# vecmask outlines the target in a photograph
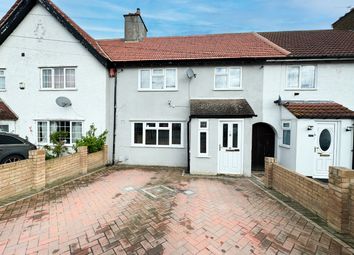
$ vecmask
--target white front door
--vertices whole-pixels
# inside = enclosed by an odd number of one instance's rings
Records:
[[[322,123],[317,123],[317,128],[315,150],[314,148],[315,156],[315,169],[314,178],[328,178],[329,166],[333,166],[335,163],[336,139],[336,123],[330,122],[326,123],[324,122]]]
[[[242,155],[243,121],[219,121],[219,151],[218,156],[219,166],[218,173],[225,174],[242,174]]]

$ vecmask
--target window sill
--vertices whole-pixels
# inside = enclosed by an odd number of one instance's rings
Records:
[[[73,89],[39,89],[39,91],[75,91],[79,90],[75,88]]]
[[[221,88],[222,89],[218,88],[215,88],[212,90],[217,91],[243,91],[243,88],[233,88],[235,89],[229,88],[223,88],[225,89]]]
[[[177,89],[138,89],[138,92],[176,92],[179,90]]]
[[[161,149],[159,148],[166,149],[184,149],[184,146],[169,146],[153,145],[138,145],[134,144],[132,145],[131,146],[131,147],[138,148],[156,148]]]
[[[286,148],[286,149],[290,149],[292,147],[289,145],[280,144],[279,147]]]
[[[4,89],[0,89],[0,92],[6,92],[8,90]]]
[[[315,88],[286,88],[283,90],[288,91],[316,91],[319,89]]]
[[[198,155],[197,158],[212,158],[208,155]]]

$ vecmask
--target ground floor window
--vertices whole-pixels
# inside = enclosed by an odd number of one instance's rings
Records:
[[[0,125],[0,132],[9,132],[9,125]]]
[[[78,121],[64,121],[60,120],[62,121],[38,121],[37,124],[37,130],[38,144],[46,144],[51,143],[50,138],[50,134],[61,131],[65,132],[69,135],[65,138],[65,144],[70,145],[70,144],[74,144],[76,141],[82,137],[82,122]]]
[[[208,120],[199,120],[198,127],[198,154],[200,157],[204,157],[208,155]]]
[[[133,145],[153,146],[160,147],[179,147],[183,146],[182,143],[182,128],[183,124],[179,122],[133,122],[132,125],[132,132],[133,142],[132,140]]]
[[[282,145],[289,147],[291,143],[291,122],[289,121],[283,121],[282,124],[282,130],[283,134]]]

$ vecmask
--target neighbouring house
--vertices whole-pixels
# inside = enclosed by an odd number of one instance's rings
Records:
[[[80,28],[49,0],[18,1],[0,23],[0,68],[5,79],[5,91],[0,92],[0,96],[17,115],[16,132],[40,143],[53,130],[57,130],[61,120],[66,120],[75,139],[93,122],[110,132],[111,159],[117,163],[136,165],[150,165],[186,167],[192,174],[235,174],[249,176],[252,170],[263,170],[264,156],[275,156],[281,164],[296,172],[315,178],[328,178],[328,167],[332,165],[353,168],[353,128],[354,32],[345,29],[281,32],[224,34],[149,38],[140,10],[125,15],[125,37],[120,39],[94,40]],[[72,106],[60,107],[54,102],[59,97],[65,97],[72,102]],[[75,89],[71,88],[73,73],[75,77]]]
[[[107,109],[113,97],[108,83],[109,77],[108,69],[110,64],[108,58],[98,45],[95,40],[91,37],[50,1],[24,1],[18,0],[0,21],[0,97],[2,101],[0,108],[8,112],[12,111],[17,114],[7,114],[7,119],[3,118],[0,112],[0,126],[6,131],[17,133],[31,142],[40,146],[50,143],[50,133],[57,131],[66,131],[70,135],[65,143],[70,146],[87,131],[93,122],[100,133],[111,127],[111,118]]]

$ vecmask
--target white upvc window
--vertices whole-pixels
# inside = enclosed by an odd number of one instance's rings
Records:
[[[132,125],[132,145],[136,146],[159,147],[183,147],[183,123],[179,122],[133,122]]]
[[[0,125],[0,132],[9,132],[9,125],[5,124],[1,124],[3,125]]]
[[[242,88],[242,71],[241,67],[217,67],[216,69],[215,67],[214,88],[216,90],[241,90]]]
[[[157,68],[155,69],[145,69],[139,70],[139,79],[138,90],[142,91],[147,90],[145,91],[150,91],[173,90],[177,90],[177,69],[175,68]]]
[[[315,89],[316,87],[316,67],[313,65],[292,65],[287,67],[287,83],[286,88],[289,89]]]
[[[2,91],[6,90],[6,84],[5,80],[6,82],[5,73],[5,69],[0,69],[0,91]]]
[[[76,78],[75,71],[76,73],[76,68],[72,67],[54,67],[52,68],[41,68],[41,89],[44,90],[72,90],[76,88]]]
[[[67,133],[68,135],[65,139],[65,144],[71,146],[69,145],[73,145],[76,141],[82,137],[82,129],[83,123],[80,121],[62,121],[64,120],[56,121],[49,121],[43,120],[45,121],[37,121],[37,141],[39,145],[42,145],[51,144],[50,137],[51,134],[62,131]]]
[[[209,128],[209,121],[207,120],[199,120],[198,125],[198,156],[201,157],[208,157],[208,148],[209,138],[208,134]]]
[[[291,143],[291,122],[289,121],[283,121],[282,124],[282,136],[283,134],[282,141],[282,146],[286,147],[290,147]]]

